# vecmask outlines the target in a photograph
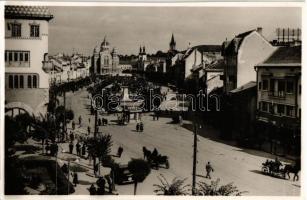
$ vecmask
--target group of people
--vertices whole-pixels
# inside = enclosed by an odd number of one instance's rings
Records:
[[[89,189],[90,195],[103,195],[105,194],[105,190],[106,182],[108,183],[108,193],[111,194],[112,194],[113,190],[113,185],[111,177],[108,175],[104,176],[103,178],[103,176],[99,177],[96,182],[97,188],[96,188],[94,184],[91,184],[91,185]]]
[[[57,143],[54,142],[51,144],[50,145],[48,140],[46,140],[45,149],[46,154],[52,156],[57,156],[58,150],[59,147],[58,147]]]
[[[136,131],[139,132],[143,132],[144,128],[144,126],[143,122],[138,122],[136,125]]]
[[[78,173],[76,172],[74,172],[70,174],[73,178],[73,181],[72,181],[74,185],[74,187],[78,186],[76,185],[79,184]],[[61,168],[61,169],[66,176],[68,176],[70,171],[69,168],[69,167],[65,162],[62,167]]]
[[[77,155],[81,157],[81,156],[84,157],[86,153],[86,143],[84,142],[81,144],[78,140],[77,143],[74,145],[72,141],[69,144],[69,153],[72,154],[73,154],[74,147],[75,145],[76,153]]]

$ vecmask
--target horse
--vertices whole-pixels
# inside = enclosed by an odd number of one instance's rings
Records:
[[[151,151],[149,150],[144,146],[143,147],[143,151],[144,159],[146,159],[148,161],[150,159],[151,155]]]
[[[293,179],[293,181],[298,181],[299,179],[298,172],[299,174],[300,169],[300,165],[296,164],[292,165],[289,164],[285,165],[285,166],[283,170],[286,176],[287,174],[289,180],[290,178],[290,173],[293,173],[294,174]]]

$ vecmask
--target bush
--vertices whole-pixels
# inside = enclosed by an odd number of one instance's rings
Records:
[[[215,180],[217,181],[211,181],[211,183],[209,184],[205,182],[200,182],[198,183],[198,187],[196,191],[196,194],[202,196],[240,196],[244,193],[246,193],[246,191],[240,192],[237,187],[232,184],[234,183],[230,183],[225,185],[219,186],[220,179]]]
[[[189,190],[185,188],[190,187],[190,185],[189,184],[185,184],[186,179],[179,179],[176,177],[173,179],[171,183],[168,182],[162,174],[157,178],[159,179],[161,184],[160,185],[156,184],[153,185],[157,188],[153,191],[159,195],[186,195],[190,194],[188,192]]]

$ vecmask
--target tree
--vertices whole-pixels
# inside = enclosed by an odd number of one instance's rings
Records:
[[[139,182],[143,182],[143,181],[149,174],[151,170],[149,163],[142,159],[131,159],[133,160],[129,161],[128,166],[129,171],[132,173],[134,182],[134,195],[136,195],[137,189],[137,185]]]
[[[205,182],[200,182],[198,183],[198,187],[196,191],[196,194],[202,196],[240,196],[244,193],[246,193],[246,191],[240,192],[237,187],[232,184],[234,183],[229,183],[225,185],[219,186],[220,179],[215,180],[217,181],[211,181],[211,184],[209,184]]]
[[[187,187],[191,187],[190,186],[189,184],[185,184],[186,178],[184,179],[179,179],[176,177],[173,179],[171,183],[168,182],[165,177],[161,174],[160,173],[160,177],[157,178],[159,179],[161,184],[155,184],[153,185],[157,188],[153,191],[159,195],[188,195],[189,193]]]
[[[88,147],[88,154],[92,156],[93,158],[94,164],[95,166],[95,161],[97,157],[99,160],[100,161],[105,160],[109,155],[111,151],[111,148],[113,144],[112,140],[112,136],[108,134],[109,135],[103,135],[97,138],[88,138],[86,142]],[[100,168],[100,165],[99,166]]]

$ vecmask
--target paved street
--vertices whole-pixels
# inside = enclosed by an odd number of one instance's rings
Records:
[[[192,153],[193,136],[192,132],[176,124],[172,124],[170,118],[160,118],[159,121],[153,121],[152,116],[147,114],[142,116],[142,120],[144,123],[144,133],[139,133],[135,131],[135,123],[131,123],[126,126],[119,126],[111,121],[117,119],[115,115],[102,116],[109,119],[109,125],[100,127],[99,131],[106,133],[111,134],[113,141],[112,154],[116,154],[117,149],[119,145],[123,145],[124,151],[121,158],[116,160],[117,162],[126,163],[132,158],[139,158],[143,157],[142,147],[145,146],[149,149],[157,148],[158,152],[169,157],[170,169],[161,168],[158,170],[152,170],[149,176],[141,183],[138,186],[137,194],[153,194],[154,189],[153,184],[159,183],[157,176],[162,173],[170,182],[175,177],[188,178],[186,183],[191,185],[192,173]],[[262,152],[243,149],[215,141],[199,136],[198,149],[197,181],[204,181],[208,182],[209,180],[204,178],[205,172],[205,163],[210,161],[214,167],[213,179],[220,178],[222,183],[226,184],[232,182],[238,187],[240,191],[249,191],[244,195],[299,195],[300,189],[300,182],[295,182],[266,176],[260,173],[261,165],[270,155]],[[88,124],[88,118],[91,117],[91,122],[92,130],[94,130],[94,116],[90,116],[87,106],[89,102],[86,91],[82,90],[75,93],[67,95],[67,108],[73,109],[75,114],[75,120],[81,115],[83,119],[82,128],[86,132]],[[120,186],[116,185],[116,189],[119,194],[129,195],[133,194],[133,184],[129,184]],[[207,127],[203,127],[202,131],[206,134],[210,135],[215,131]],[[86,191],[78,187],[75,194],[81,194]],[[85,184],[84,188],[91,186]],[[90,183],[94,179],[90,178]]]

